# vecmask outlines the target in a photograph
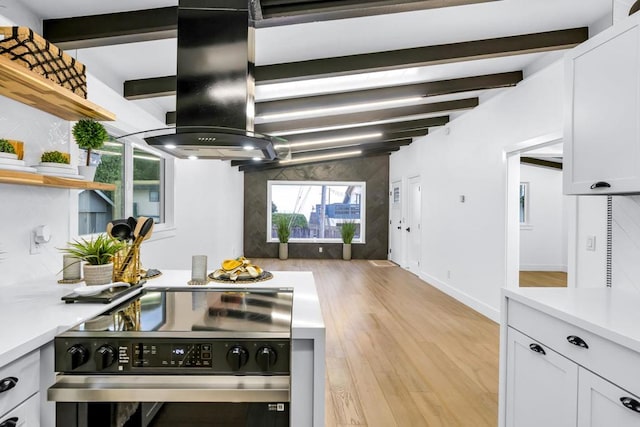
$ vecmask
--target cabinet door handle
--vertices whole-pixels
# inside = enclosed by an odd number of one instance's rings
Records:
[[[540,345],[533,343],[529,345],[529,347],[530,349],[535,352],[544,355],[546,355],[546,352]]]
[[[408,232],[410,232],[410,227],[407,227],[406,230]]]
[[[18,423],[19,419],[18,417],[13,417],[11,418],[10,418],[1,423],[0,422],[0,427],[16,427]]]
[[[635,412],[640,413],[640,402],[630,397],[621,397],[620,400],[623,405],[624,406],[629,409],[633,410]]]
[[[610,188],[612,186],[608,183],[603,181],[600,181],[595,183],[590,186],[590,189],[606,188]]]
[[[586,342],[578,336],[571,335],[566,338],[568,342],[572,344],[582,348],[587,349],[589,348]]]
[[[18,378],[14,377],[7,377],[1,380],[0,381],[0,393],[6,392],[7,391],[15,387],[18,381]],[[2,427],[1,424],[0,427]]]

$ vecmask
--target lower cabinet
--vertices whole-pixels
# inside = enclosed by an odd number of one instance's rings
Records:
[[[582,318],[577,321],[580,326],[547,314],[537,308],[530,307],[520,301],[508,301],[503,306],[508,310],[502,324],[500,426],[505,427],[640,427],[640,399],[639,395],[640,353],[630,348],[602,337],[603,329],[586,329]],[[599,316],[606,319],[613,316]]]
[[[640,426],[640,398],[633,395],[587,370],[580,368],[578,383],[578,397],[579,401],[578,422],[578,427],[591,427],[610,426],[623,427]]]
[[[512,328],[508,329],[507,391],[507,404],[506,411],[507,425],[520,427],[563,426],[576,426],[578,366],[573,362]]]

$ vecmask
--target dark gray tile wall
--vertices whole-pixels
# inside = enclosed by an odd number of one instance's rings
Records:
[[[387,259],[388,238],[389,164],[389,155],[380,155],[371,157],[325,162],[312,165],[304,165],[260,171],[244,172],[244,253],[245,257],[264,258],[278,258],[278,243],[266,243],[267,203],[267,180],[314,181],[366,181],[366,244],[352,244],[352,257],[356,259]],[[342,259],[342,244],[312,243],[289,243],[289,258],[324,259]],[[324,252],[318,252],[321,245]]]

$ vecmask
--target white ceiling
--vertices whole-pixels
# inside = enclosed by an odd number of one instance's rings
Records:
[[[612,0],[503,0],[462,6],[438,8],[419,11],[256,29],[256,66],[264,65],[450,43],[588,26],[598,23],[599,28],[612,18]],[[260,101],[335,91],[388,86],[403,83],[414,83],[519,70],[526,70],[545,54],[538,53],[489,59],[485,59],[374,73],[270,85],[258,84],[256,98]],[[124,80],[174,75],[176,71],[176,39],[154,41],[83,49],[73,52],[89,71],[121,93]],[[176,0],[112,0],[108,2],[80,0],[18,0],[41,19],[71,17],[178,5]],[[155,114],[175,109],[175,96],[133,102]],[[429,99],[428,102],[482,95],[465,93]],[[0,0],[0,6],[11,7],[12,0]]]

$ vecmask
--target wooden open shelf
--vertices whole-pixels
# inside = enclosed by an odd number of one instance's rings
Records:
[[[16,171],[0,170],[0,183],[36,186],[77,189],[85,189],[111,191],[116,189],[116,185],[88,181],[43,175],[34,173]]]
[[[0,95],[8,97],[37,109],[44,111],[68,121],[75,121],[85,118],[90,118],[100,121],[115,121],[115,114],[110,112],[43,77],[27,69],[5,57],[0,56]]]

